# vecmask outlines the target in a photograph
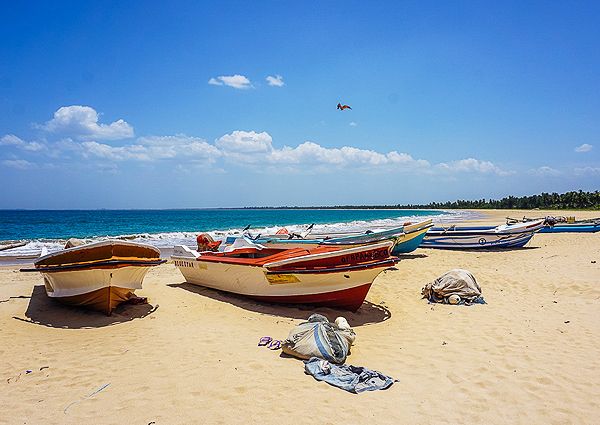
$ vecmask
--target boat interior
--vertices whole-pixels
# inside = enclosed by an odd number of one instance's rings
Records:
[[[267,263],[286,259],[299,257],[311,254],[315,254],[331,252],[338,249],[334,247],[324,246],[320,246],[313,249],[295,248],[291,249],[287,248],[265,248],[261,249],[253,247],[243,248],[238,249],[228,252],[202,252],[199,258],[203,261],[225,262],[235,264],[237,263],[242,264],[255,265],[260,266]]]

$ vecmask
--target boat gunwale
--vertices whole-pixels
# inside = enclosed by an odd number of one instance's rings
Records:
[[[105,260],[92,262],[68,264],[62,265],[37,267],[33,268],[26,268],[20,269],[20,272],[45,272],[43,273],[71,270],[101,269],[114,268],[119,268],[131,266],[142,266],[150,267],[159,265],[168,261],[165,259],[158,259],[154,260]]]
[[[355,247],[335,250],[330,250],[320,253],[310,253],[310,254],[298,257],[293,257],[263,264],[263,267],[267,268],[283,266],[292,263],[301,262],[334,257],[341,256],[364,251],[378,250],[387,247],[388,251],[388,256],[394,244],[392,241],[376,242]]]
[[[154,252],[160,256],[160,250],[154,246],[144,243],[140,242],[124,241],[116,239],[105,239],[105,240],[87,243],[87,244],[76,246],[69,248],[61,249],[60,251],[52,252],[43,256],[38,258],[35,262],[42,261],[57,255],[61,254],[73,252],[80,250],[86,250],[95,248],[107,245],[115,245],[119,244],[142,248],[152,249]]]
[[[309,249],[301,248],[277,249],[282,252],[259,258],[243,258],[227,256],[222,254],[230,254],[235,252],[235,250],[228,253],[221,253],[205,252],[194,258],[176,255],[170,257],[175,260],[193,261],[198,262],[227,264],[232,265],[248,266],[266,268],[279,267],[294,263],[322,259],[351,254],[358,252],[376,250],[382,249],[387,247],[389,257],[394,244],[391,240],[368,244],[363,244],[355,247],[338,249],[336,246],[321,246]],[[286,256],[282,259],[273,259],[269,262],[269,257],[275,257],[278,256]],[[294,253],[299,253],[303,252],[307,253],[299,256],[293,256]]]
[[[301,269],[277,270],[270,270],[266,272],[267,276],[271,275],[290,274],[311,274],[334,273],[339,273],[349,271],[354,271],[367,270],[377,268],[383,268],[387,266],[393,266],[400,260],[395,257],[390,257],[386,259],[374,262],[363,263],[330,268]]]

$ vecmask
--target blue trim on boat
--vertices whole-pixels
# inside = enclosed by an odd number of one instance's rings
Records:
[[[600,224],[595,225],[593,224],[580,224],[582,225],[575,224],[559,225],[561,224],[553,226],[545,226],[538,232],[543,233],[594,233],[600,231]]]

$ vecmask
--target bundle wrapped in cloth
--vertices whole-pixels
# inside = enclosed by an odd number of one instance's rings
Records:
[[[422,296],[432,302],[454,304],[461,304],[484,303],[482,295],[481,289],[475,278],[469,271],[461,269],[453,269],[438,278],[433,282],[427,284],[422,290]]]
[[[302,323],[291,330],[287,339],[283,342],[282,347],[283,352],[289,355],[303,359],[308,359],[315,357],[326,360],[332,363],[341,364],[345,362],[346,358],[350,351],[350,347],[355,341],[356,335],[347,322],[343,317],[338,317],[333,324],[324,316],[318,314],[314,314],[309,317],[307,322]]]

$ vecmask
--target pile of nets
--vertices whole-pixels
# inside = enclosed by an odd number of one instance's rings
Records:
[[[345,319],[341,317],[337,318],[334,323],[330,322],[325,316],[318,314],[312,314],[307,321],[300,324],[291,330],[287,339],[283,342],[282,347],[283,352],[289,355],[303,359],[308,359],[315,357],[326,360],[332,363],[341,364],[345,362],[346,358],[350,351],[350,347],[354,342],[356,337],[355,333],[350,327]]]
[[[453,304],[464,304],[469,305],[475,303],[486,303],[483,299],[481,289],[475,278],[469,271],[461,269],[453,269],[438,278],[433,282],[427,284],[422,290],[422,294],[429,302]]]

